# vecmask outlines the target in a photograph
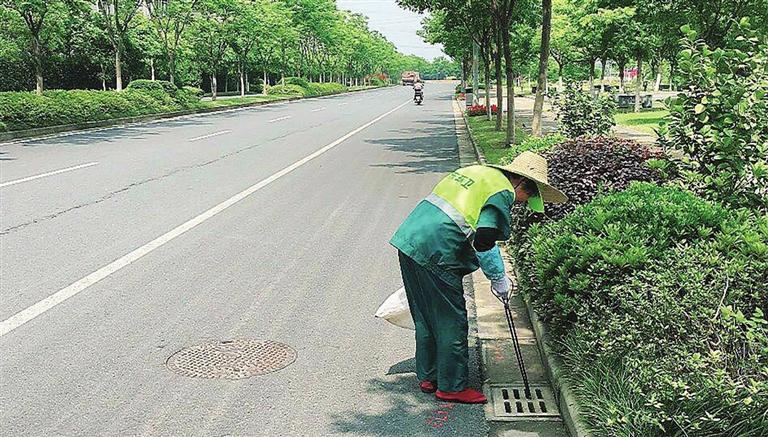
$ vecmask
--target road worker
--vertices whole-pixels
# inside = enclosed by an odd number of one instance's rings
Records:
[[[526,202],[533,211],[544,213],[544,202],[564,203],[568,197],[548,183],[546,158],[531,152],[523,152],[507,166],[475,165],[458,169],[442,179],[427,198],[420,202],[400,226],[390,241],[398,250],[401,272],[416,331],[416,369],[421,391],[434,394],[442,401],[466,403],[484,403],[488,400],[480,391],[467,387],[468,371],[468,322],[462,283],[462,277],[480,268],[491,283],[492,292],[499,297],[507,297],[511,284],[504,267],[497,241],[507,240],[510,236],[511,217],[510,212],[514,202]]]

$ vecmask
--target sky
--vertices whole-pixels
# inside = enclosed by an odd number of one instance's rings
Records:
[[[361,13],[369,18],[369,27],[380,32],[397,47],[401,53],[418,55],[430,60],[444,55],[440,46],[426,44],[416,32],[421,28],[422,15],[401,8],[397,5],[396,0],[337,0],[337,5],[339,9]]]

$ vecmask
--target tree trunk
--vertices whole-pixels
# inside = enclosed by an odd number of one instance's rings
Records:
[[[217,98],[217,80],[215,72],[214,74],[211,74],[211,83],[212,101],[215,101]]]
[[[500,40],[500,35],[497,35],[497,45],[494,58],[495,66],[495,70],[497,85],[496,84],[497,104],[498,110],[496,118],[496,124],[495,128],[497,132],[502,130],[503,104],[504,97],[502,88],[503,84],[502,61],[501,45]]]
[[[246,70],[245,77],[245,85],[246,93],[250,93],[250,84],[248,72]]]
[[[102,86],[102,90],[105,91],[107,90],[106,81],[106,73],[105,68],[103,64],[100,64],[101,72],[101,78]]]
[[[547,73],[550,44],[551,22],[552,0],[542,0],[543,15],[542,30],[539,64],[538,75],[537,90],[534,103],[532,126],[532,134],[535,136],[541,136],[542,132],[542,118],[544,98],[544,94],[547,84]]]
[[[508,27],[508,23],[501,23],[502,35],[502,42],[505,64],[507,84],[506,83],[508,107],[507,118],[506,141],[506,146],[510,147],[515,144],[516,137],[515,134],[515,108],[514,104],[515,98],[514,94],[515,88],[515,80],[509,36]]]
[[[153,81],[157,80],[156,79],[155,71],[154,58],[150,58],[151,79]]]
[[[603,57],[601,65],[600,87],[600,91],[601,93],[605,92],[605,76],[607,64],[607,59]]]
[[[492,107],[490,96],[491,88],[490,63],[487,55],[483,58],[485,81],[485,99],[487,120],[491,122],[492,116]]]
[[[627,64],[623,62],[618,65],[619,69],[619,82],[620,80],[619,89],[619,93],[624,95],[625,91],[624,87],[625,81],[624,71]]]
[[[175,84],[175,63],[176,59],[175,54],[172,50],[169,54],[169,80],[170,82]]]
[[[479,101],[478,96],[480,91],[479,88],[478,54],[479,50],[477,43],[473,42],[472,47],[471,73],[472,75],[473,97],[472,105],[476,105]]]
[[[595,96],[594,82],[595,76],[595,61],[594,59],[590,59],[589,74],[589,82],[588,80],[590,95],[594,98]]]
[[[42,69],[42,51],[40,42],[38,37],[33,37],[33,59],[35,72],[36,82],[36,95],[42,95],[44,88],[44,83]]]
[[[241,66],[239,70],[240,86],[240,94],[241,98],[246,96],[245,95],[245,79],[244,68]]]
[[[263,72],[263,77],[262,94],[265,95],[267,94],[268,80],[266,69]]]
[[[637,56],[637,73],[636,82],[635,99],[634,112],[640,112],[641,108],[641,96],[642,74],[642,56]]]
[[[670,76],[669,80],[670,84],[670,91],[676,91],[677,89],[676,84],[674,80],[676,71],[676,64],[674,61],[670,62]]]
[[[116,83],[116,89],[118,92],[123,90],[122,77],[121,54],[122,49],[118,46],[115,51],[115,61]]]

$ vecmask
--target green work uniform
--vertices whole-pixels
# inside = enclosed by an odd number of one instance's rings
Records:
[[[398,249],[402,276],[416,330],[416,352],[417,374],[420,381],[437,381],[438,388],[443,391],[456,392],[466,388],[468,373],[468,326],[466,305],[463,293],[462,277],[480,268],[478,257],[464,228],[444,210],[427,200],[422,200],[397,230],[390,243]],[[492,228],[498,231],[499,239],[508,239],[510,232],[510,210],[514,201],[514,192],[510,184],[508,188],[491,195],[482,205],[473,228]]]

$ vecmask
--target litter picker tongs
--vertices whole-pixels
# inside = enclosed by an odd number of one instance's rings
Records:
[[[497,296],[494,294],[504,306],[505,314],[507,322],[513,342],[515,353],[523,381],[525,392],[525,396],[527,399],[531,399],[531,393],[528,379],[517,333],[515,327],[514,322],[509,304],[510,298],[509,294],[503,297]]]

